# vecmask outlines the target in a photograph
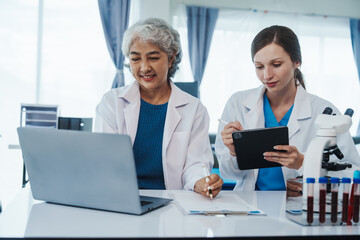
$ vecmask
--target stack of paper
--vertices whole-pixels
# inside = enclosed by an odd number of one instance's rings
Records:
[[[195,214],[216,215],[221,214],[228,215],[226,214],[243,215],[264,215],[266,214],[255,207],[250,205],[234,193],[226,193],[226,194],[221,191],[219,195],[212,199],[191,191],[172,191],[171,194],[176,204],[180,210],[187,214]]]

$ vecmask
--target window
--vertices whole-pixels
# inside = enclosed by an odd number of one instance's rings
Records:
[[[220,9],[203,78],[200,89],[200,98],[209,111],[210,119],[210,132],[216,132],[218,124],[217,120],[221,115],[227,100],[235,92],[259,86],[260,83],[256,76],[251,59],[250,48],[252,40],[259,31],[266,27],[273,25],[284,25],[290,27],[298,35],[302,51],[303,61],[301,69],[305,77],[307,91],[330,101],[343,112],[349,107],[355,110],[351,133],[355,136],[360,116],[360,112],[356,110],[360,108],[360,87],[351,44],[349,22],[347,18],[315,16],[309,16],[297,14],[273,13],[266,13],[257,11]],[[188,55],[186,17],[184,6],[181,6],[173,20],[174,26],[180,34],[184,54],[179,73],[175,77],[175,81],[193,81]]]
[[[94,117],[95,112],[95,108],[104,93],[109,90],[115,75],[116,71],[108,52],[101,23],[97,1],[85,1],[87,0],[75,1],[52,0],[50,1],[45,1],[44,10],[42,73],[42,77],[40,96],[40,102],[46,104],[59,104],[61,108],[61,116],[81,117]]]
[[[40,1],[36,0],[13,0],[11,1],[0,1],[0,36],[1,40],[0,51],[0,77],[1,81],[0,94],[0,132],[1,136],[0,141],[0,192],[1,200],[5,206],[14,192],[21,187],[22,173],[22,164],[21,151],[14,149],[8,150],[8,144],[18,144],[16,129],[20,123],[20,103],[36,103],[37,96],[40,104],[60,105],[60,116],[71,117],[95,117],[95,108],[104,93],[110,89],[116,71],[108,52],[103,32],[97,1],[77,0],[78,1],[64,0]],[[38,47],[38,20],[39,6],[43,2],[43,19],[41,55],[42,59],[39,66],[37,65]],[[38,66],[41,70],[40,92],[36,91],[37,79],[37,70]]]

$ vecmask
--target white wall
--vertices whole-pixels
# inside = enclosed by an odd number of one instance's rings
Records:
[[[179,4],[183,4],[205,6],[221,8],[255,9],[260,11],[287,12],[298,13],[302,14],[332,16],[355,18],[360,18],[360,0],[131,0],[132,8],[130,25],[140,19],[144,19],[150,17],[155,17],[163,19],[171,23],[172,21],[172,16],[177,9]]]
[[[131,1],[132,7],[132,12],[130,12],[134,15],[131,17],[134,22],[140,19],[145,19],[151,17],[155,17],[160,18],[168,22],[171,22],[170,13],[170,0],[133,0]]]
[[[282,12],[289,12],[305,14],[314,14],[332,16],[338,16],[356,18],[360,18],[360,0],[220,0],[171,0],[171,9],[176,9],[176,5],[182,3],[184,4],[195,5],[217,7],[227,8],[231,8],[252,9],[273,11]]]

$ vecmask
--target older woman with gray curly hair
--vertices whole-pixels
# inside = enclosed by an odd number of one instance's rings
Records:
[[[96,110],[96,131],[109,133],[128,134],[132,139],[139,189],[180,189],[193,190],[205,196],[214,197],[220,192],[223,182],[221,178],[216,174],[204,177],[204,172],[211,170],[213,163],[213,157],[208,137],[209,117],[206,109],[198,99],[184,92],[174,85],[171,79],[177,71],[182,55],[179,33],[161,19],[151,18],[136,23],[125,32],[122,47],[123,54],[130,60],[127,65],[136,81],[129,85],[111,90],[104,95]]]

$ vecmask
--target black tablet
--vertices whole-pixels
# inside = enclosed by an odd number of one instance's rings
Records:
[[[264,159],[263,153],[271,151],[278,151],[273,148],[276,145],[289,145],[288,134],[288,129],[285,125],[281,127],[265,128],[245,130],[233,132],[232,134],[238,165],[241,170],[264,168],[283,166],[280,164],[275,162],[271,162]]]

